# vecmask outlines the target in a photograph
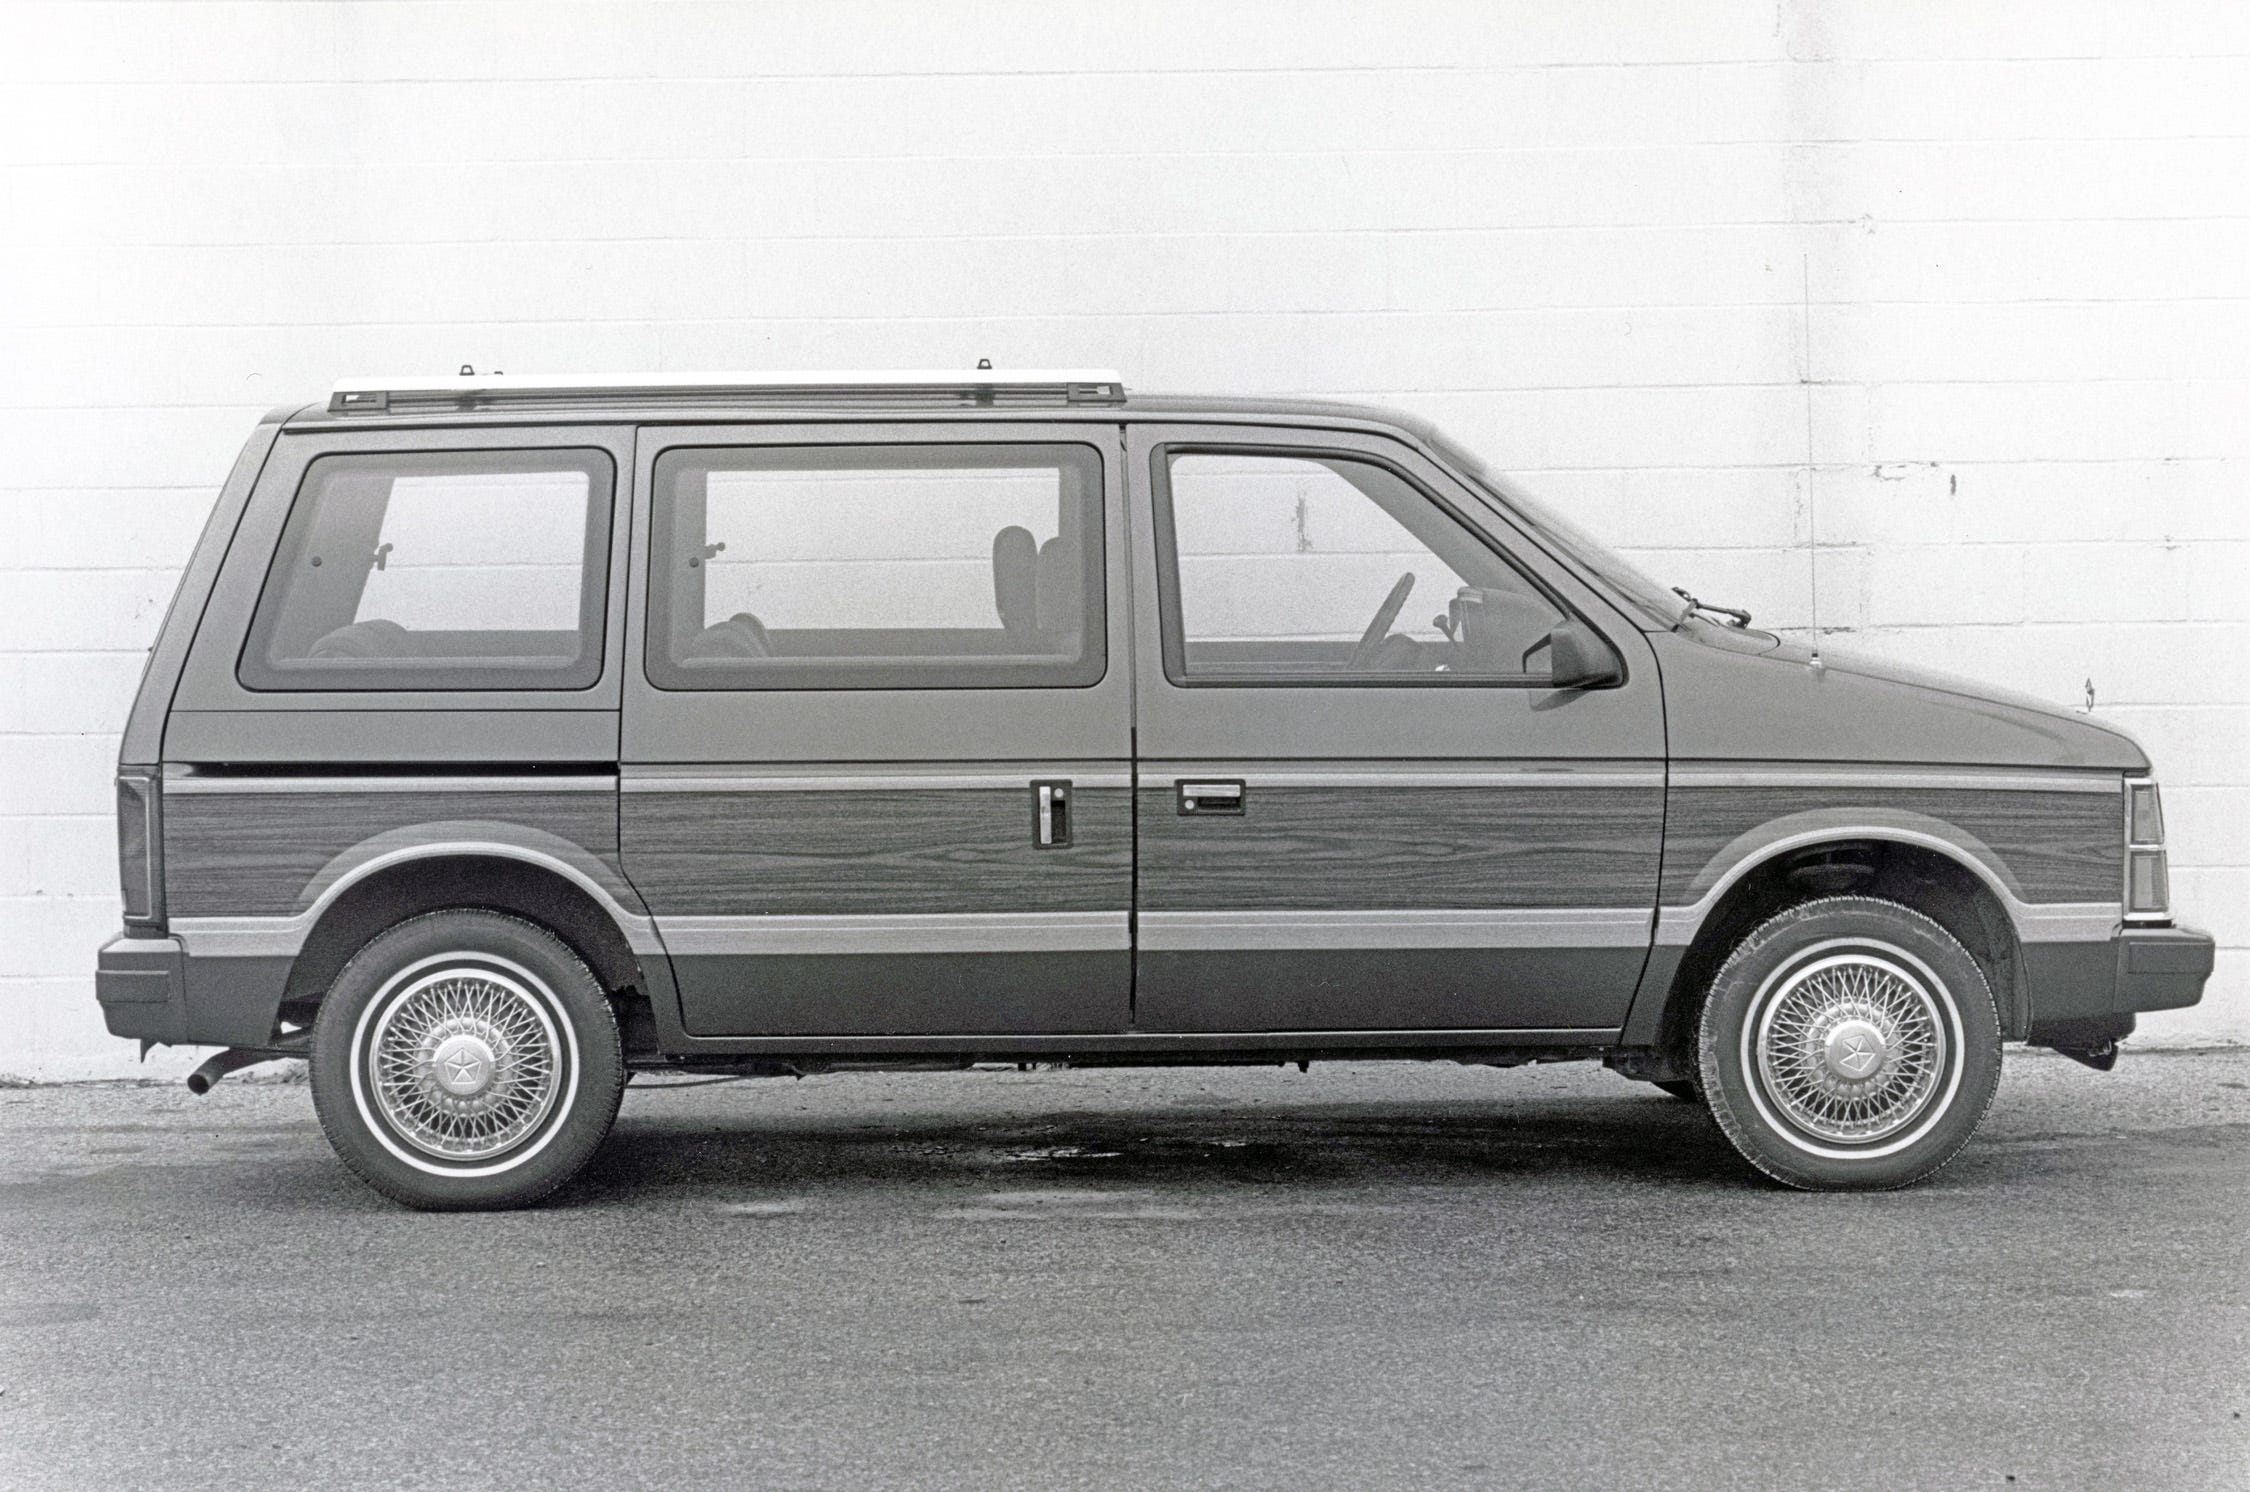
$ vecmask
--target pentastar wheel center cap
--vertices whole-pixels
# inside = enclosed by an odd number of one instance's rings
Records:
[[[1840,1022],[1827,1038],[1823,1048],[1823,1060],[1833,1078],[1848,1083],[1865,1083],[1881,1072],[1889,1056],[1888,1044],[1879,1028],[1867,1020],[1852,1019]]]
[[[476,1035],[456,1034],[441,1043],[432,1057],[432,1072],[438,1085],[447,1093],[458,1098],[471,1098],[483,1093],[492,1083],[495,1072],[494,1054],[490,1046]]]

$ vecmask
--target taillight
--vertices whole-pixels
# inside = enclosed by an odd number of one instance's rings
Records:
[[[2164,842],[2164,829],[2159,789],[2152,780],[2127,779],[2125,914],[2131,921],[2165,921],[2169,919],[2168,865]]]
[[[121,768],[116,779],[116,795],[120,881],[126,925],[133,928],[161,931],[164,925],[161,858],[161,806],[160,777],[153,768]]]

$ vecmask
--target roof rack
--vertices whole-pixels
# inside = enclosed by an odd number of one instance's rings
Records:
[[[1028,370],[980,368],[968,374],[949,370],[823,371],[617,375],[479,375],[465,365],[456,377],[411,376],[343,379],[334,384],[327,409],[338,415],[462,411],[511,407],[586,408],[620,405],[737,406],[743,405],[1024,406],[1121,403],[1126,393],[1118,372],[1100,369]]]

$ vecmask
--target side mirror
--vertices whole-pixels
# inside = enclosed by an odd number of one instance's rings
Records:
[[[1549,650],[1549,686],[1558,689],[1587,689],[1613,685],[1623,680],[1622,660],[1607,643],[1578,620],[1570,619],[1550,631],[1540,645]]]

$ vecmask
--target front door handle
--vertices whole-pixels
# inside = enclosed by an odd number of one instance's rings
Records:
[[[1067,780],[1046,780],[1032,782],[1033,812],[1033,833],[1035,846],[1041,848],[1065,847],[1071,843],[1071,783]]]
[[[1245,806],[1245,782],[1240,779],[1206,780],[1176,780],[1177,812],[1182,816],[1243,815]]]

